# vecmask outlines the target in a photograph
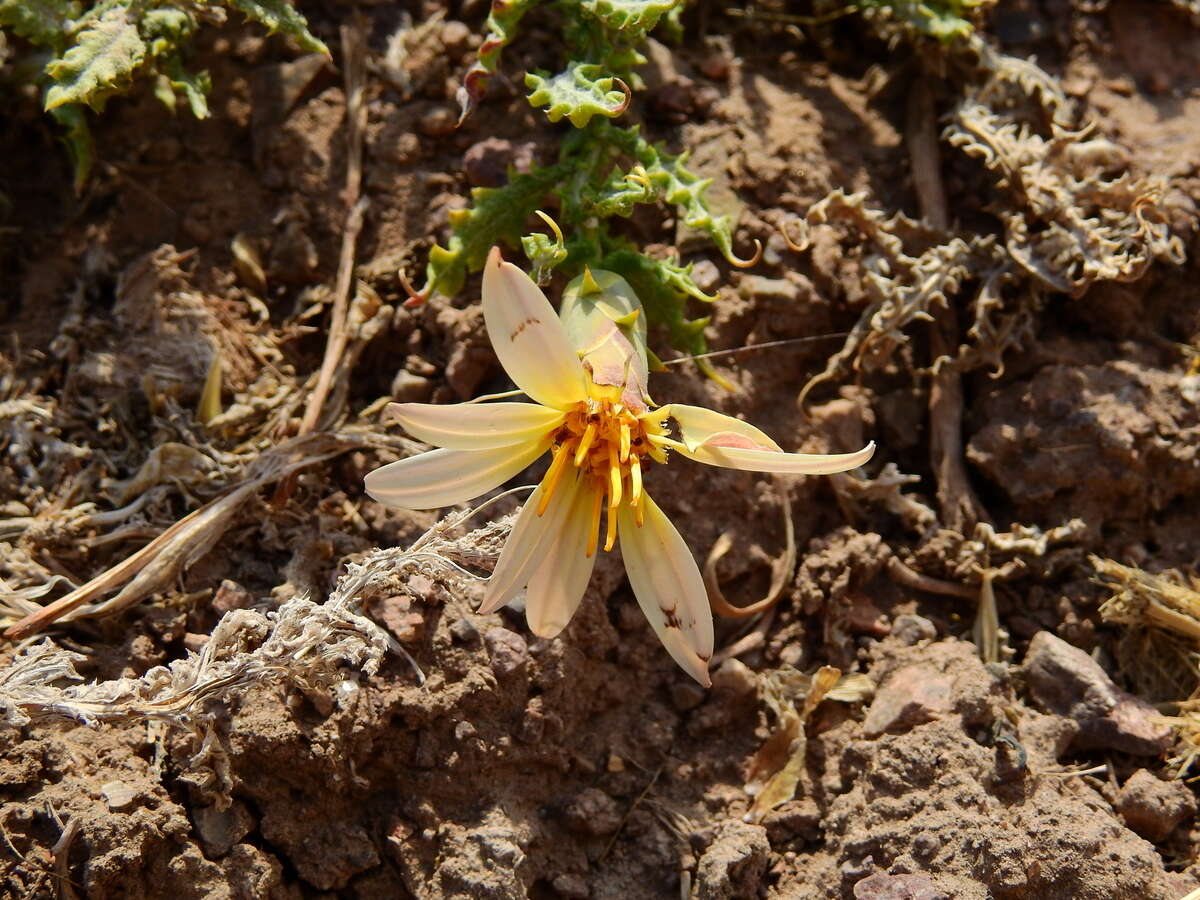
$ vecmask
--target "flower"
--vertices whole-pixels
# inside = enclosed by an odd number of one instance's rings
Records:
[[[366,492],[384,505],[427,510],[461,503],[497,487],[549,451],[551,465],[516,520],[486,588],[480,614],[495,612],[525,590],[527,623],[537,636],[553,638],[567,625],[583,597],[599,547],[610,551],[619,539],[629,582],[645,615],[674,661],[706,687],[714,640],[712,618],[702,576],[683,538],[644,489],[643,470],[650,462],[666,463],[669,451],[715,467],[788,474],[828,474],[856,468],[872,457],[874,443],[855,453],[824,455],[786,453],[762,431],[737,419],[703,408],[679,403],[656,407],[649,398],[645,323],[638,298],[625,280],[611,272],[589,271],[566,287],[558,317],[537,284],[493,248],[484,269],[482,303],[486,328],[500,363],[530,403],[392,404],[390,410],[410,434],[439,448],[377,468],[365,477]],[[666,423],[674,421],[679,438],[670,437]]]

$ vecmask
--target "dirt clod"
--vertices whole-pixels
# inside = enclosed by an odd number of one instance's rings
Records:
[[[702,855],[697,866],[696,888],[698,900],[730,900],[755,896],[756,886],[766,867],[770,848],[765,827],[738,822],[729,822],[720,829],[712,843]]]
[[[1138,769],[1122,786],[1118,795],[1116,808],[1128,825],[1135,831],[1149,840],[1155,842],[1164,840],[1176,826],[1196,813],[1197,805],[1195,796],[1190,788],[1180,781],[1164,781],[1145,769]]]
[[[1109,749],[1140,755],[1157,755],[1166,749],[1170,740],[1170,728],[1156,720],[1157,712],[1152,705],[1117,688],[1101,667],[1084,651],[1047,632],[1040,632],[1032,639],[1022,670],[1034,698],[1044,709],[1073,719],[1081,728],[1074,742],[1077,747]]]

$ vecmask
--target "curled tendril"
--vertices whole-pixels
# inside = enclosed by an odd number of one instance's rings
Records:
[[[620,106],[613,111],[612,117],[619,116],[627,110],[632,100],[632,92],[629,86],[620,78],[613,76],[613,83],[624,93],[624,100]]]
[[[778,230],[784,239],[789,248],[795,252],[802,252],[808,249],[811,244],[807,224],[803,219],[796,222],[800,229],[800,241],[793,241],[788,231],[789,223],[785,221],[778,226]]]
[[[397,275],[403,289],[407,295],[407,298],[402,305],[406,308],[414,308],[422,305],[428,301],[428,288],[424,291],[416,291],[407,276],[403,268],[397,268]]]
[[[743,269],[749,268],[755,265],[761,260],[763,253],[763,244],[759,239],[755,238],[755,250],[753,256],[749,259],[744,259],[737,256],[733,253],[732,249],[727,257],[727,261],[736,268]]]

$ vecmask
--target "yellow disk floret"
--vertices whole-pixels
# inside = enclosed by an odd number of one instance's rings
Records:
[[[607,398],[601,390],[595,389],[596,396],[580,403],[567,412],[565,420],[552,435],[552,462],[543,482],[543,489],[537,511],[539,516],[544,513],[568,466],[573,464],[594,495],[587,555],[592,557],[599,545],[600,515],[602,509],[608,509],[604,549],[611,550],[617,538],[617,509],[624,502],[634,510],[635,520],[640,526],[643,516],[642,464],[645,458],[665,462],[665,452],[651,443],[648,436],[661,434],[665,431],[652,415],[639,415],[629,409],[618,399]]]

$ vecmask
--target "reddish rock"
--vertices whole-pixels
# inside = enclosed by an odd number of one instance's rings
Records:
[[[1122,787],[1118,795],[1116,808],[1129,827],[1148,840],[1155,842],[1163,841],[1176,826],[1196,813],[1197,805],[1193,791],[1180,781],[1164,781],[1143,768],[1134,773]]]

